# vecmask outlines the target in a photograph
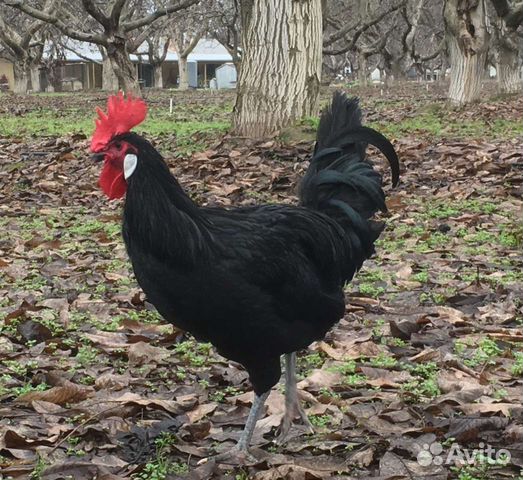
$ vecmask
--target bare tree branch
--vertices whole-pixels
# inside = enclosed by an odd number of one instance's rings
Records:
[[[507,26],[513,29],[515,29],[520,26],[523,22],[523,1],[518,2],[513,4],[508,0],[490,0],[499,17],[503,18]]]
[[[77,56],[84,61],[99,64],[101,64],[101,62],[97,61],[91,57],[84,56],[81,52],[63,42],[58,43],[63,49],[75,54]]]
[[[161,17],[175,12],[186,8],[194,4],[198,3],[199,0],[184,0],[176,4],[172,4],[161,9],[159,9],[148,15],[142,18],[131,21],[125,22],[121,25],[124,32],[128,32],[133,30],[150,24],[156,20]]]
[[[116,0],[113,5],[110,16],[110,20],[112,25],[119,25],[122,12],[122,11],[126,3],[126,0]]]
[[[92,17],[106,29],[109,29],[110,24],[109,23],[109,19],[95,4],[93,0],[82,0],[82,4],[87,13]]]
[[[366,30],[380,22],[389,14],[405,6],[408,0],[403,0],[399,3],[392,6],[367,22],[357,27],[359,22],[343,27],[323,41],[323,47],[328,47],[337,41],[343,38],[353,29],[354,33],[350,41],[351,47],[344,51],[352,50],[358,39]],[[340,25],[338,24],[336,28]]]
[[[69,26],[60,19],[58,15],[54,15],[46,11],[31,7],[27,3],[22,0],[2,0],[5,4],[13,7],[33,17],[55,26],[63,33],[71,38],[78,40],[101,45],[106,46],[107,42],[106,38],[101,34],[86,33],[77,30]]]

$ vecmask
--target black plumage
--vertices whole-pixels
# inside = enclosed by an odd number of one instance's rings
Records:
[[[247,369],[255,393],[261,395],[277,383],[281,375],[280,356],[305,348],[312,342],[321,338],[344,314],[344,287],[374,250],[374,242],[384,227],[370,218],[379,210],[386,210],[381,177],[365,159],[366,143],[374,144],[385,153],[392,167],[394,184],[399,178],[399,165],[393,147],[381,134],[361,126],[361,115],[357,99],[348,99],[343,93],[335,93],[331,107],[321,117],[314,156],[300,186],[300,206],[266,205],[244,208],[205,208],[197,206],[184,192],[158,152],[144,139],[132,132],[118,136],[114,141],[125,141],[136,148],[138,160],[136,170],[128,180],[124,212],[123,235],[138,283],[164,318],[192,334],[199,340],[211,342],[223,356],[240,363]]]

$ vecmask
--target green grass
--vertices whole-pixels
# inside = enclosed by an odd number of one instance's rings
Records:
[[[164,98],[158,101],[150,103],[148,116],[144,123],[137,127],[135,131],[149,138],[167,135],[176,135],[175,145],[177,153],[184,155],[207,148],[210,140],[225,133],[230,127],[230,113],[232,109],[232,105],[228,103],[216,104],[208,104],[202,99],[190,104],[176,102],[172,116],[168,112],[168,100]],[[19,116],[5,116],[0,124],[0,136],[13,137],[40,136],[62,136],[72,134],[84,134],[89,138],[94,130],[95,113],[93,107],[89,105],[84,107],[36,107],[32,110]],[[71,94],[62,94],[58,95],[44,95],[48,97],[56,96],[65,97]],[[168,142],[162,149],[170,148]]]
[[[497,119],[493,121],[487,121],[482,119],[472,120],[465,120],[450,114],[444,105],[432,104],[421,109],[410,118],[406,118],[397,122],[373,122],[368,124],[388,137],[399,138],[409,134],[420,134],[438,138],[446,137],[459,139],[470,138],[512,138],[523,134],[523,123],[516,120]]]
[[[63,116],[56,116],[56,112],[50,111],[34,111],[22,116],[5,117],[0,124],[0,135],[11,137],[16,137],[26,135],[58,136],[75,133],[82,133],[89,137],[93,134],[94,126],[94,115],[90,118],[83,115],[70,114]],[[185,139],[198,132],[215,133],[225,133],[230,126],[230,122],[217,120],[207,121],[182,121],[163,116],[150,116],[136,131],[148,135],[158,135],[174,133],[181,139]]]

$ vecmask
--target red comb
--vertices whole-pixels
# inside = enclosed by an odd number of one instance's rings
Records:
[[[99,118],[95,120],[96,127],[91,142],[91,150],[96,153],[104,148],[113,136],[128,132],[135,126],[141,123],[145,119],[147,112],[147,105],[142,99],[134,98],[129,94],[124,98],[123,92],[120,91],[117,95],[110,96],[107,103],[107,116],[98,106],[96,110],[98,114]]]

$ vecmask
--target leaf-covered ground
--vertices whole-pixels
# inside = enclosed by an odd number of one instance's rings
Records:
[[[379,243],[377,254],[347,288],[347,314],[326,338],[299,355],[300,393],[316,432],[313,436],[297,426],[288,445],[278,446],[273,442],[283,411],[282,387],[274,388],[255,434],[253,451],[260,461],[251,465],[197,464],[200,459],[233,446],[244,424],[252,396],[244,370],[218,356],[211,348],[164,324],[137,286],[129,268],[119,229],[121,202],[108,202],[97,188],[98,166],[89,161],[88,142],[94,106],[105,102],[103,93],[0,98],[0,478],[60,479],[114,479],[221,478],[270,480],[279,478],[446,479],[471,480],[521,478],[523,465],[523,312],[522,212],[523,158],[521,143],[523,105],[519,98],[494,98],[460,112],[448,109],[441,90],[412,84],[382,94],[379,88],[359,91],[368,122],[393,137],[404,170],[399,188],[389,192],[388,229]],[[306,167],[312,143],[301,140],[313,134],[316,119],[307,119],[278,138],[258,143],[221,136],[228,126],[232,95],[174,94],[174,113],[169,115],[169,93],[148,94],[152,115],[142,129],[166,156],[174,174],[199,203],[225,206],[266,202],[295,203],[295,186]],[[484,461],[490,444],[498,461]],[[500,448],[511,459],[504,463]]]

